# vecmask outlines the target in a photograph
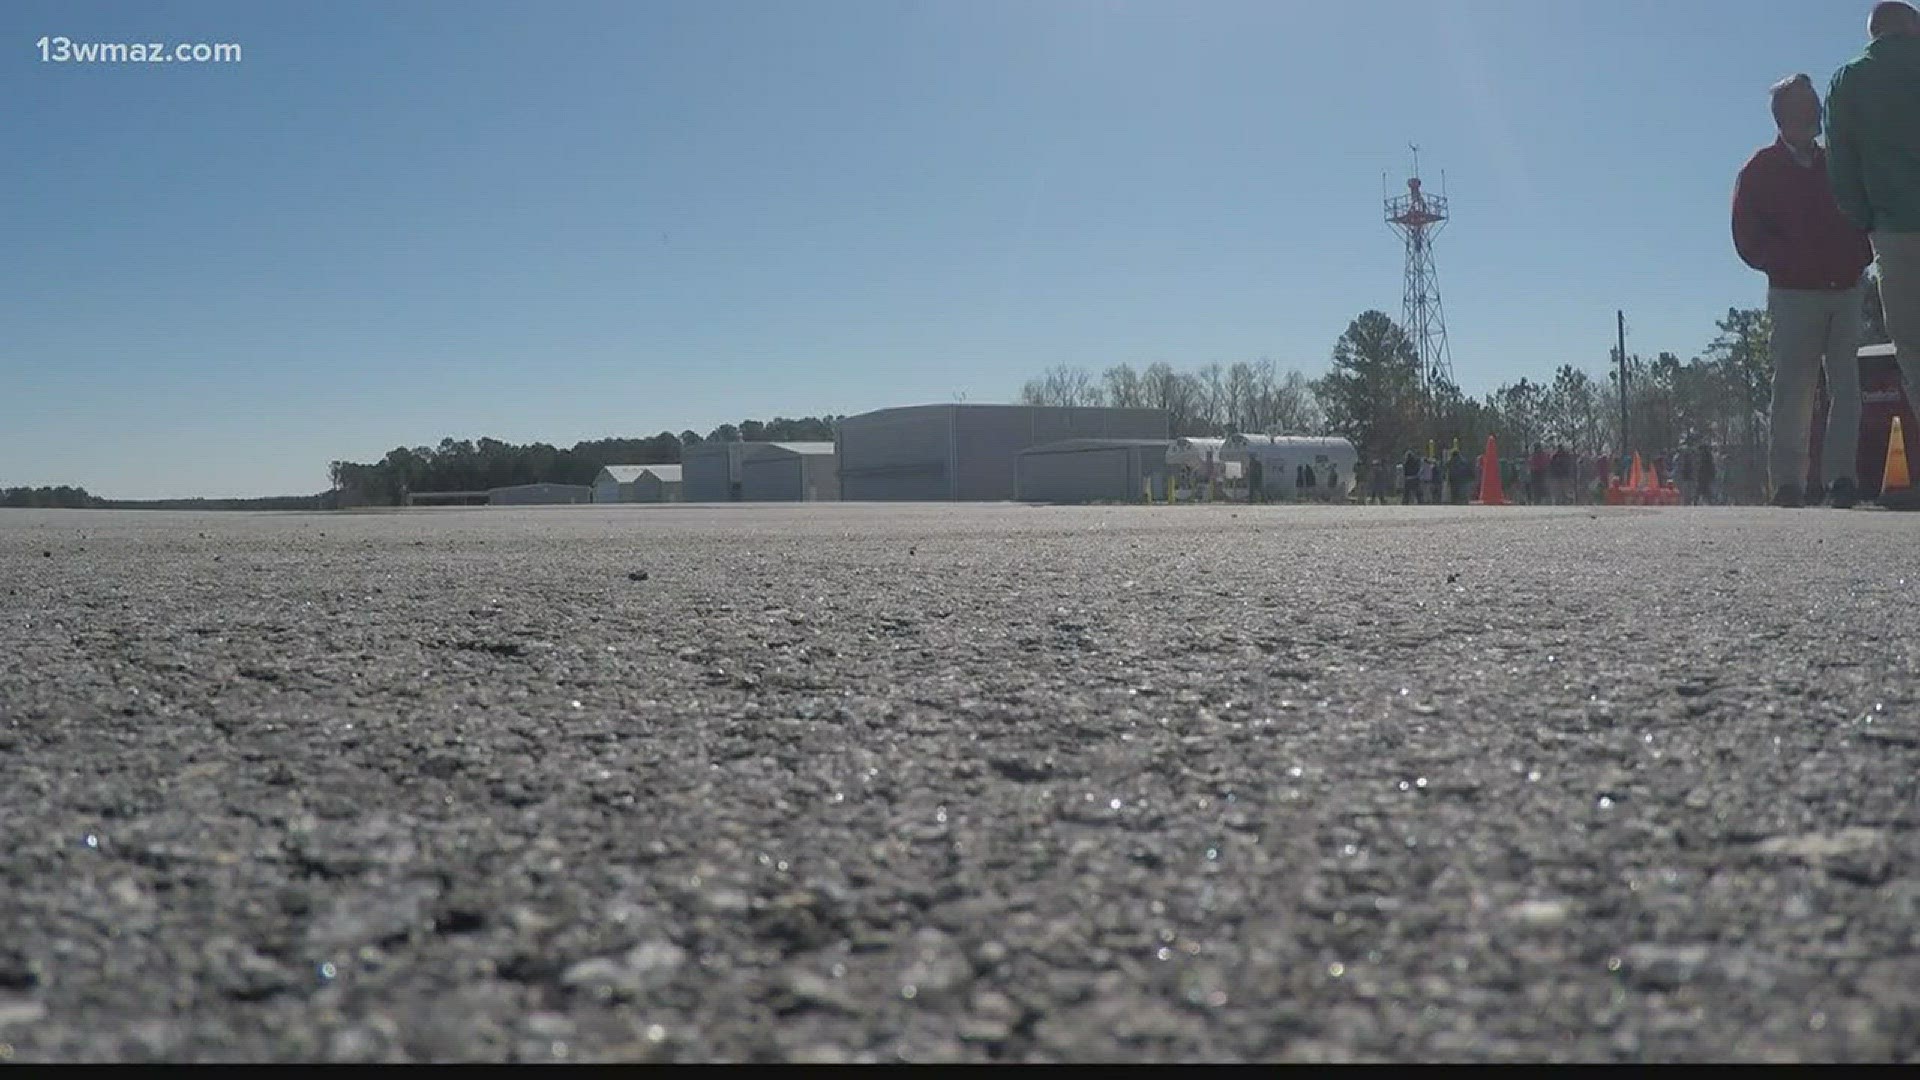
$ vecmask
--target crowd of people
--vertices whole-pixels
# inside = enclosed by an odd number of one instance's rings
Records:
[[[1536,505],[1603,504],[1607,490],[1616,480],[1625,485],[1631,478],[1633,455],[1577,454],[1560,444],[1551,449],[1537,442],[1524,458],[1502,458],[1498,464],[1502,493],[1511,502]],[[1411,449],[1399,463],[1377,458],[1359,463],[1354,494],[1362,503],[1463,504],[1480,498],[1485,465],[1478,455],[1470,459],[1457,447],[1443,458],[1423,455]],[[1725,500],[1719,484],[1719,463],[1711,444],[1700,440],[1678,450],[1642,459],[1642,469],[1653,472],[1650,482],[1676,485],[1687,505],[1716,504]]]

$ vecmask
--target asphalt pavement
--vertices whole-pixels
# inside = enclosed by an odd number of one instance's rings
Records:
[[[0,1060],[1278,1061],[1920,1061],[1920,517],[1866,509],[826,506],[458,509],[322,514],[0,511]]]

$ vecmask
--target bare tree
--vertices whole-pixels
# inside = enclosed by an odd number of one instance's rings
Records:
[[[1197,377],[1199,399],[1196,404],[1196,427],[1204,429],[1201,434],[1214,435],[1222,433],[1228,424],[1228,394],[1224,372],[1221,364],[1214,362],[1201,369]]]
[[[1270,425],[1284,432],[1299,434],[1323,434],[1326,429],[1326,413],[1316,392],[1313,381],[1297,369],[1288,371],[1275,391]]]
[[[1228,371],[1226,382],[1225,422],[1226,433],[1242,432],[1252,429],[1252,414],[1256,404],[1257,392],[1256,379],[1252,365],[1244,361],[1234,363]]]
[[[1148,367],[1141,378],[1146,406],[1163,410],[1168,414],[1170,427],[1175,437],[1199,434],[1196,425],[1202,392],[1200,382],[1193,375],[1175,372],[1167,363],[1159,362]]]
[[[1122,408],[1145,408],[1147,403],[1140,375],[1129,364],[1123,363],[1107,369],[1103,376],[1106,401],[1113,407]]]
[[[1057,365],[1047,370],[1040,378],[1030,380],[1023,386],[1020,397],[1021,403],[1031,405],[1067,407],[1094,407],[1103,404],[1105,396],[1092,374],[1084,368]]]

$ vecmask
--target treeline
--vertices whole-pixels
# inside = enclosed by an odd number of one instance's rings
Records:
[[[249,510],[288,511],[333,509],[337,502],[336,494],[330,491],[308,496],[287,496],[252,498],[204,498],[133,500],[109,499],[90,494],[85,488],[68,486],[44,487],[17,487],[0,489],[0,508],[70,508],[168,510]]]
[[[1326,420],[1310,379],[1299,371],[1280,372],[1270,359],[1226,365],[1215,363],[1191,372],[1177,371],[1166,363],[1155,363],[1139,371],[1124,362],[1097,374],[1082,368],[1058,365],[1026,383],[1019,396],[1020,403],[1039,406],[1149,408],[1167,411],[1175,436],[1209,436],[1243,432],[1285,431],[1304,434],[1321,430]]]
[[[838,415],[795,419],[749,420],[720,426],[704,435],[688,429],[677,434],[665,431],[647,438],[611,438],[580,442],[565,450],[545,443],[514,444],[490,438],[474,441],[443,438],[437,447],[396,448],[376,463],[331,462],[328,473],[341,505],[399,505],[409,492],[448,491],[484,491],[492,488],[535,483],[591,484],[602,468],[611,465],[680,463],[684,448],[708,441],[745,442],[832,441]]]
[[[90,508],[100,505],[102,501],[82,488],[62,485],[55,487],[12,487],[0,489],[0,507],[9,508]]]
[[[1123,405],[1166,409],[1175,436],[1215,436],[1228,433],[1335,434],[1351,439],[1365,456],[1392,459],[1431,443],[1479,448],[1490,434],[1498,438],[1503,454],[1519,455],[1536,442],[1582,454],[1630,451],[1660,453],[1702,441],[1756,452],[1766,444],[1771,385],[1770,322],[1765,309],[1729,309],[1702,352],[1685,362],[1671,352],[1627,356],[1624,391],[1629,428],[1622,446],[1619,350],[1609,348],[1605,369],[1597,376],[1572,363],[1561,362],[1545,380],[1522,378],[1476,400],[1445,381],[1434,386],[1423,377],[1414,344],[1390,316],[1376,310],[1360,314],[1335,343],[1326,370],[1315,378],[1294,369],[1280,375],[1270,360],[1179,371],[1162,362],[1138,372],[1124,363],[1098,373],[1082,368],[1056,367],[1027,382],[1019,395],[1025,403],[1076,406]],[[1887,342],[1877,280],[1869,276],[1860,344]]]
[[[1327,431],[1350,438],[1369,457],[1394,458],[1432,443],[1443,449],[1456,442],[1473,453],[1493,434],[1506,455],[1518,456],[1537,443],[1581,454],[1670,451],[1701,442],[1752,449],[1765,445],[1771,387],[1770,328],[1765,310],[1733,309],[1715,324],[1718,332],[1701,354],[1686,362],[1664,351],[1652,359],[1630,353],[1625,364],[1626,436],[1621,431],[1621,382],[1617,350],[1610,350],[1606,368],[1598,377],[1571,363],[1560,363],[1544,381],[1524,377],[1475,400],[1445,381],[1433,386],[1423,379],[1413,344],[1384,313],[1370,311],[1357,318],[1335,347],[1328,373],[1311,384],[1327,419]]]
[[[144,500],[99,500],[96,505],[104,509],[167,510],[202,510],[305,511],[334,509],[338,504],[337,493],[330,491],[307,496],[280,496],[245,498],[187,498]]]

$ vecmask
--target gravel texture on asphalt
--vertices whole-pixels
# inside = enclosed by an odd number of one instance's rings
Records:
[[[1856,1060],[1920,1061],[1919,517],[1864,510],[908,506],[491,508],[321,515],[0,511],[0,1056],[16,1060]]]

